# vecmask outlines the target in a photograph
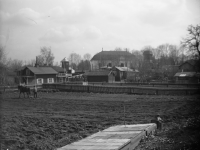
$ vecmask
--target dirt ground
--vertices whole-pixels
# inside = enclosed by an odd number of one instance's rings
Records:
[[[125,118],[126,124],[133,124],[148,123],[159,113],[164,121],[163,122],[163,128],[154,135],[151,136],[142,141],[136,150],[147,149],[157,150],[164,149],[173,149],[182,150],[190,149],[192,150],[199,149],[198,139],[200,139],[200,129],[199,125],[200,121],[200,95],[186,96],[139,95],[117,94],[80,93],[65,92],[45,93],[38,93],[39,98],[35,99],[21,98],[19,100],[17,91],[14,93],[7,93],[1,94],[0,108],[1,110],[1,150],[49,150],[61,147],[104,129],[114,125],[124,124],[124,104],[126,109]]]

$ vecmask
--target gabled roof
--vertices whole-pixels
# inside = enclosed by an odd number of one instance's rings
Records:
[[[97,70],[95,71],[91,71],[84,73],[84,76],[107,76],[113,71],[105,70]]]
[[[102,51],[93,56],[93,59],[92,57],[91,61],[94,60],[114,60],[118,59],[122,56],[123,56],[127,59],[130,59],[134,57],[134,55],[127,51]]]
[[[35,74],[56,74],[59,72],[55,71],[52,67],[26,67]]]
[[[182,63],[180,66],[184,65],[186,63],[191,64],[189,65],[195,66],[197,62],[197,60],[196,60],[190,59],[192,60],[188,60]]]
[[[61,67],[57,66],[51,66],[54,70],[60,73],[63,73],[64,71],[65,70]]]

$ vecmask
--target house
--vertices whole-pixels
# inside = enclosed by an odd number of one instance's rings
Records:
[[[199,65],[199,61],[197,60],[189,60],[187,61],[186,61],[180,65],[179,64],[178,71],[175,75],[174,75],[176,83],[199,83],[200,81],[200,75],[199,70],[200,72],[199,68],[200,70],[198,63]]]
[[[119,81],[127,79],[133,81],[135,81],[137,76],[138,76],[139,72],[138,70],[134,70],[127,67],[120,67],[114,66],[112,69],[112,71],[115,71],[115,81]]]
[[[91,71],[84,73],[84,77],[86,78],[86,81],[91,82],[106,82],[110,83],[115,82],[115,75],[113,71],[107,70],[94,70],[96,71]]]
[[[199,60],[190,60],[186,61],[180,65],[179,66],[179,72],[196,72],[200,71],[200,68],[198,64],[199,64],[198,61]]]
[[[190,83],[200,83],[200,73],[194,72],[179,72],[175,74],[175,77],[176,83],[187,83],[185,84]]]
[[[127,51],[103,51],[102,49],[102,51],[93,56],[94,57],[90,60],[91,66],[91,70],[97,70],[105,66],[110,67],[116,66],[123,67],[127,66],[126,67],[130,68],[134,66],[135,57],[136,56]]]
[[[52,68],[57,72],[56,79],[55,81],[61,83],[65,82],[66,80],[67,75],[65,69],[61,67],[57,66],[51,66],[51,68]]]
[[[58,72],[53,69],[52,67],[46,66],[38,67],[40,66],[34,67],[31,66],[27,66],[21,69],[22,70],[17,71],[17,75],[20,79],[21,83],[24,83],[28,85],[40,84],[47,83],[54,83],[56,81],[56,77],[58,73]]]

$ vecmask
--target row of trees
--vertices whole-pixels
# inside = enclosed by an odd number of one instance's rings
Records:
[[[152,53],[152,61],[154,65],[153,67],[158,70],[163,67],[161,66],[168,65],[178,65],[185,61],[186,60],[191,59],[195,59],[200,60],[200,27],[199,25],[193,26],[194,25],[189,25],[187,31],[188,29],[188,34],[181,42],[180,46],[178,46],[170,44],[162,44],[155,48],[151,46],[145,46],[143,49],[139,50],[131,50],[127,48],[121,49],[123,48],[117,47],[114,49],[117,51],[128,51],[135,55],[135,63],[133,66],[141,72],[144,68],[143,67],[144,59],[143,52],[147,50],[151,51]],[[6,58],[6,47],[4,46],[0,46],[0,81],[1,83],[5,82],[3,81],[5,77],[8,74],[9,70],[11,72],[19,69],[24,65],[28,66],[33,66],[36,62],[35,58],[29,61],[25,61],[14,59],[14,60]],[[90,70],[90,63],[91,56],[88,52],[82,57],[78,54],[73,52],[67,58],[70,64],[73,69],[86,70]],[[40,51],[40,53],[37,57],[37,63],[42,66],[46,65],[50,66],[55,65],[53,66],[58,66],[61,64],[57,62],[54,62],[55,57],[51,50],[51,47],[42,47]]]

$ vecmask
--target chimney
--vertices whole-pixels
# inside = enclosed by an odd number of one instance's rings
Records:
[[[36,58],[35,67],[39,67],[38,62],[38,57],[36,55]]]

